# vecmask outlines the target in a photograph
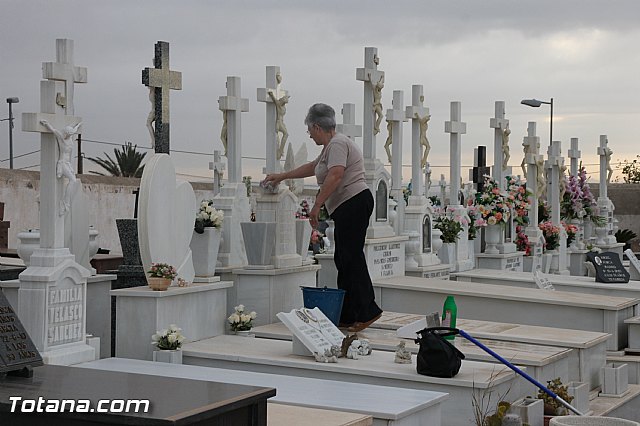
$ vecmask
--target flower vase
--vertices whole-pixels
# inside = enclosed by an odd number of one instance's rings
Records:
[[[172,281],[170,278],[154,277],[149,277],[148,275],[147,280],[148,284],[151,289],[155,291],[166,291],[169,287],[170,286]]]
[[[586,217],[583,221],[583,230],[584,236],[583,236],[585,244],[589,243],[591,238],[593,237],[593,223],[590,217]]]
[[[33,229],[17,234],[17,238],[19,241],[17,249],[17,254],[23,261],[26,267],[30,265],[30,260],[31,256],[35,250],[40,247],[40,234],[39,229]]]
[[[327,248],[326,246],[326,253],[334,253],[335,248],[334,247],[335,242],[334,238],[335,234],[335,224],[333,220],[329,219],[326,220],[328,226],[325,231],[325,234],[329,241],[329,244]]]
[[[435,228],[432,228],[432,252],[437,254],[442,246],[443,242],[441,238],[442,233],[439,229]]]
[[[597,227],[595,228],[596,240],[596,245],[606,245],[607,229],[606,227]]]
[[[296,249],[297,253],[301,256],[303,262],[305,261],[308,253],[308,249],[312,231],[312,228],[309,219],[296,219],[295,223],[296,227]]]
[[[570,220],[570,223],[576,227],[576,233],[574,238],[570,245],[569,249],[576,250],[580,250],[584,248],[584,241],[583,220],[576,218]]]
[[[443,243],[437,254],[438,257],[441,261],[441,263],[450,265],[450,271],[454,271],[456,267],[456,243]]]
[[[255,337],[255,334],[253,334],[252,335],[251,330],[238,330],[234,332],[237,336],[244,337]]]
[[[92,227],[94,226],[90,226],[89,233],[89,259],[92,259],[97,253],[99,249],[99,244],[97,240],[97,236],[99,235],[99,232]]]
[[[182,364],[182,350],[177,349],[175,350],[154,350],[153,355],[153,361],[158,362],[162,362],[176,364]]]
[[[219,248],[222,236],[222,232],[220,228],[212,227],[205,227],[203,235],[194,231],[190,245],[192,253],[193,263],[195,275],[199,277],[212,277],[215,273]]]
[[[499,249],[498,251],[497,245],[500,241],[500,237],[502,230],[501,226],[497,224],[493,225],[488,224],[486,228],[485,233],[485,241],[486,245],[485,250],[485,254],[499,254]]]

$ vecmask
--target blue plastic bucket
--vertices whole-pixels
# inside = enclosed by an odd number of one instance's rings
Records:
[[[324,288],[308,287],[302,287],[304,307],[310,309],[318,307],[332,323],[338,326],[345,293],[345,290],[340,289],[328,288],[325,286]]]

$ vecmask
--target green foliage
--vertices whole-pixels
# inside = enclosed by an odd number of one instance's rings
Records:
[[[246,188],[247,197],[251,197],[252,188],[251,185],[251,176],[243,176],[242,181],[244,184]]]
[[[619,229],[615,234],[615,236],[617,243],[627,243],[631,240],[637,237],[637,236],[638,235],[629,229],[625,229],[621,230]]]
[[[538,398],[543,400],[544,404],[544,415],[567,415],[566,409],[563,405],[542,390],[538,390]],[[574,398],[568,394],[568,386],[562,384],[560,377],[547,382],[547,388],[565,401],[570,404]]]
[[[637,158],[632,161],[631,162],[625,159],[620,165],[622,165],[622,170],[623,178],[625,183],[640,183],[640,162],[637,160],[640,159],[640,155],[636,155]]]
[[[485,421],[485,426],[502,426],[502,421],[504,417],[508,412],[511,406],[510,402],[501,401],[497,403],[497,408],[495,413],[487,417]]]
[[[461,223],[453,218],[445,217],[438,217],[435,221],[434,227],[442,232],[441,239],[444,243],[454,243],[458,240],[458,235],[462,229]]]
[[[126,142],[120,149],[114,147],[115,161],[105,152],[106,159],[96,157],[87,159],[100,166],[108,172],[108,175],[115,176],[141,178],[143,173],[144,166],[141,165],[146,153],[137,152],[137,145],[134,145],[130,142]],[[92,171],[95,175],[107,176],[107,174],[100,172]]]
[[[433,196],[429,196],[428,198],[431,202],[433,206],[440,206],[441,204],[441,200],[437,197],[439,196],[434,195]]]

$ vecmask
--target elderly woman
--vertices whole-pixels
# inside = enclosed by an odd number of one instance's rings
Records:
[[[318,223],[318,214],[323,203],[335,223],[335,246],[334,259],[338,273],[337,280],[337,287],[346,291],[340,320],[340,327],[345,327],[351,332],[361,331],[380,318],[382,311],[376,303],[372,283],[368,271],[363,249],[366,233],[374,203],[373,197],[364,179],[365,172],[362,152],[350,138],[335,131],[335,111],[328,105],[319,103],[311,106],[305,119],[310,137],[317,145],[322,146],[322,151],[315,160],[288,172],[267,175],[265,182],[275,185],[284,179],[303,178],[315,175],[320,188],[314,206],[309,214],[311,225],[315,228]]]

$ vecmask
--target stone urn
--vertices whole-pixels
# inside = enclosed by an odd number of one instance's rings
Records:
[[[312,230],[312,228],[309,219],[296,219],[295,223],[296,227],[296,251],[301,257],[303,261],[307,259],[308,251]]]
[[[256,266],[263,266],[270,265],[272,260],[271,257],[273,252],[276,235],[276,222],[241,222],[241,226],[249,268],[253,265]]]
[[[33,229],[17,234],[18,243],[17,252],[18,256],[23,260],[25,266],[30,266],[30,261],[31,255],[33,254],[34,250],[40,247],[40,236],[39,229]]]
[[[203,235],[194,231],[190,245],[192,252],[194,270],[197,277],[210,277],[214,276],[216,268],[219,249],[222,237],[222,229],[213,227],[205,227]]]
[[[437,254],[438,258],[440,259],[443,264],[450,264],[450,271],[454,272],[456,265],[456,259],[457,261],[456,255],[457,251],[456,250],[456,243],[443,243]]]
[[[175,350],[154,350],[153,355],[153,361],[158,362],[162,362],[176,364],[182,364],[182,349],[177,349]]]
[[[485,244],[486,242],[485,253],[488,254],[499,254],[499,249],[498,251],[497,245],[500,241],[502,229],[501,225],[496,224],[492,225],[486,225],[485,236]]]
[[[99,232],[92,227],[94,226],[90,226],[89,233],[89,259],[91,260],[97,253],[99,249],[99,245],[97,239],[98,234],[99,236]]]
[[[155,277],[149,277],[148,275],[147,280],[148,284],[151,289],[155,291],[166,291],[170,286],[172,282],[173,281],[169,278]]]

